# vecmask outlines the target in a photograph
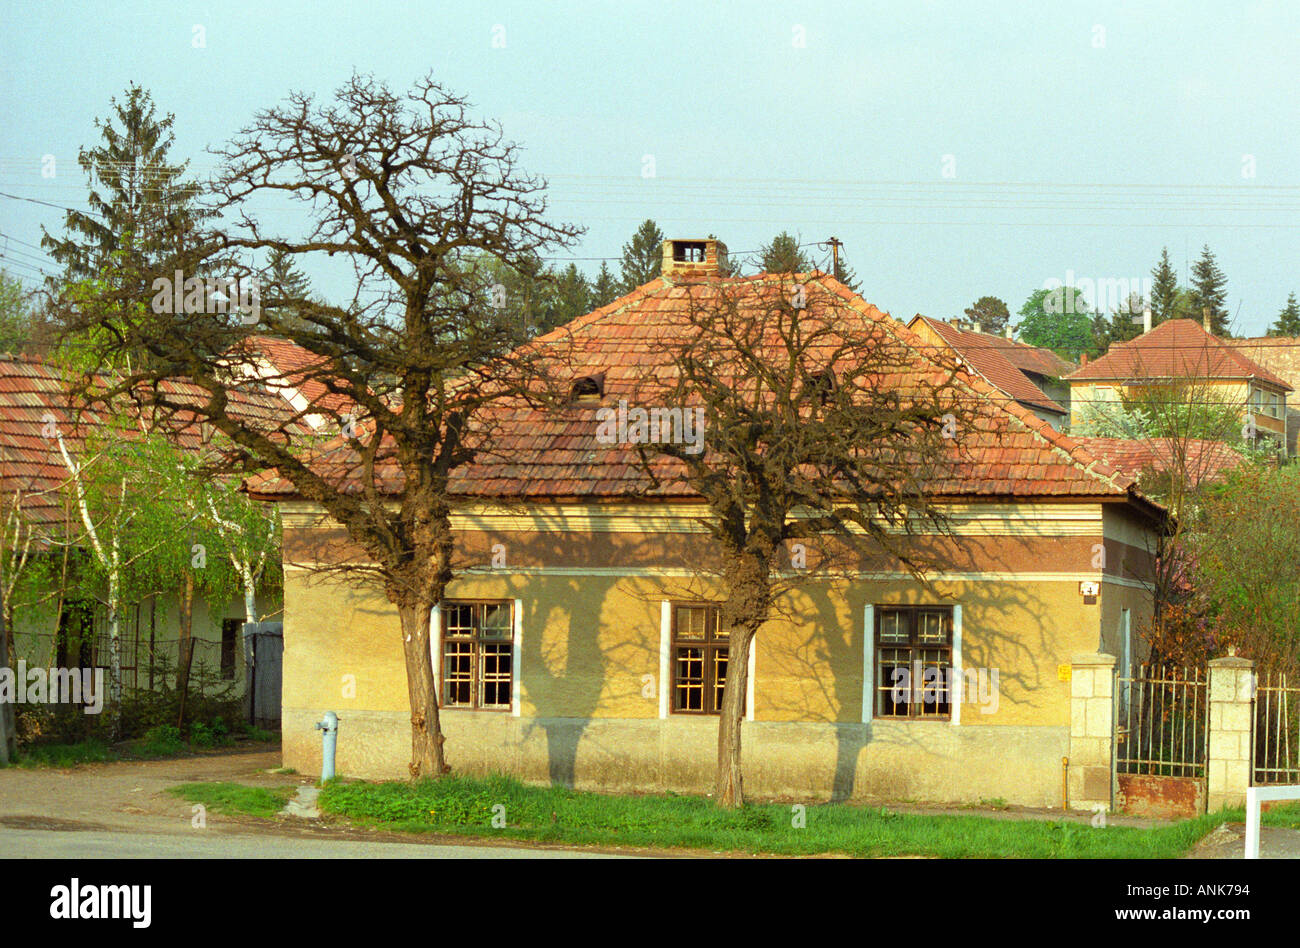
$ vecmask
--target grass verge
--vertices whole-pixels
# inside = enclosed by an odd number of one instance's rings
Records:
[[[841,854],[866,857],[927,856],[946,858],[1179,858],[1221,822],[1242,819],[1241,811],[1227,811],[1152,829],[1112,826],[1100,830],[1086,823],[1029,819],[1009,820],[973,815],[902,814],[879,808],[839,804],[810,805],[803,809],[779,804],[754,805],[733,811],[718,809],[706,798],[687,796],[623,796],[527,786],[507,777],[455,777],[417,782],[364,783],[333,781],[323,789],[318,804],[323,811],[397,831],[430,832],[572,844],[667,848],[787,855]],[[1300,817],[1273,811],[1266,822]]]
[[[167,792],[190,802],[202,804],[211,812],[229,815],[248,815],[267,818],[277,815],[296,791],[294,787],[254,787],[228,782],[206,782],[202,783],[189,783],[170,788]]]

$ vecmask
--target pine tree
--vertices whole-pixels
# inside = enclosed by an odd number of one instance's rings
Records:
[[[662,232],[652,219],[647,219],[639,227],[629,242],[623,246],[622,251],[620,289],[621,293],[628,293],[660,276],[662,265],[662,245],[665,238]]]
[[[545,331],[556,326],[563,325],[586,314],[592,310],[592,288],[584,274],[579,271],[575,264],[571,263],[554,278],[554,303],[548,318],[550,325],[541,327],[541,331]]]
[[[1227,279],[1218,266],[1215,258],[1208,245],[1204,245],[1200,259],[1192,267],[1191,289],[1194,312],[1201,315],[1206,307],[1209,311],[1211,333],[1220,336],[1230,336],[1226,306],[1227,294],[1226,287]]]
[[[760,271],[766,273],[805,273],[812,270],[813,266],[807,255],[802,252],[798,238],[783,231],[760,251]]]
[[[597,277],[591,287],[591,307],[594,309],[602,307],[614,301],[620,294],[618,285],[606,263],[602,261]]]
[[[980,298],[964,311],[965,316],[970,320],[978,325],[983,332],[999,335],[1004,332],[1010,317],[1009,309],[1004,301],[994,296],[986,296]]]
[[[158,119],[150,93],[133,83],[122,102],[111,99],[112,117],[94,122],[104,141],[100,146],[80,149],[77,160],[92,185],[87,201],[90,213],[70,209],[65,216],[65,235],[61,240],[44,231],[41,243],[51,257],[64,267],[67,281],[81,281],[100,277],[111,265],[121,272],[137,274],[137,280],[150,270],[165,271],[167,262],[181,248],[202,215],[195,206],[195,186],[182,180],[188,163],[173,164],[167,155],[174,140],[172,113]]]
[[[1153,280],[1151,297],[1152,319],[1152,327],[1166,320],[1176,316],[1178,299],[1178,289],[1177,275],[1170,261],[1167,247],[1163,247],[1159,264],[1152,271]]]
[[[276,315],[279,319],[308,329],[310,322],[301,320],[293,314],[295,301],[311,301],[310,280],[295,264],[291,255],[277,249],[269,252],[267,266],[262,277],[259,291],[264,300],[283,301],[284,305],[267,304],[265,308]]]
[[[1288,297],[1286,305],[1279,314],[1274,324],[1267,332],[1267,336],[1282,337],[1300,337],[1300,305],[1297,301],[1295,292],[1291,292]]]
[[[855,272],[847,263],[842,250],[837,261],[833,260],[832,267],[834,271],[833,276],[851,290],[855,292],[859,292],[859,282]]]

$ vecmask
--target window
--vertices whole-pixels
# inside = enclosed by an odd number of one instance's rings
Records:
[[[720,628],[720,612],[717,606],[706,604],[674,604],[672,616],[672,712],[682,714],[718,714],[721,710],[727,671],[729,641],[725,631]]]
[[[1116,402],[1115,389],[1109,386],[1096,386],[1094,389],[1094,401],[1098,404],[1105,406]]]
[[[706,246],[704,242],[694,241],[674,241],[672,246],[674,262],[694,262],[699,263],[706,261]]]
[[[234,680],[236,664],[236,650],[244,620],[240,618],[222,620],[222,632],[220,658],[220,675],[223,680]]]
[[[875,717],[948,720],[951,714],[953,607],[923,606],[880,606],[875,609]]]
[[[444,707],[483,710],[511,710],[513,690],[513,605],[510,601],[494,602],[449,602],[442,605],[442,699]]]

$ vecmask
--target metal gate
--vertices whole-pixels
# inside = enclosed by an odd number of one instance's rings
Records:
[[[279,622],[244,623],[243,634],[246,675],[246,698],[249,724],[269,730],[278,730],[281,722],[281,692],[283,637],[283,624]]]
[[[1115,786],[1118,801],[1127,813],[1163,818],[1187,818],[1204,812],[1207,804],[1208,714],[1208,677],[1205,670],[1143,664],[1131,677],[1117,677],[1115,697]]]
[[[1284,784],[1300,784],[1300,682],[1285,673],[1264,671],[1257,673],[1252,726],[1252,761],[1251,776],[1253,785]]]

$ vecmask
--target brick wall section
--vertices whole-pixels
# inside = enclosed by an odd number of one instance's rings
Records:
[[[1071,671],[1071,714],[1068,776],[1069,808],[1093,810],[1099,806],[1111,810],[1113,799],[1114,708],[1113,703],[1116,657],[1105,653],[1074,655]]]
[[[1207,803],[1209,812],[1215,812],[1224,807],[1242,807],[1250,781],[1252,703],[1254,688],[1254,663],[1246,659],[1231,657],[1213,660],[1209,664],[1209,742],[1207,766]]]

